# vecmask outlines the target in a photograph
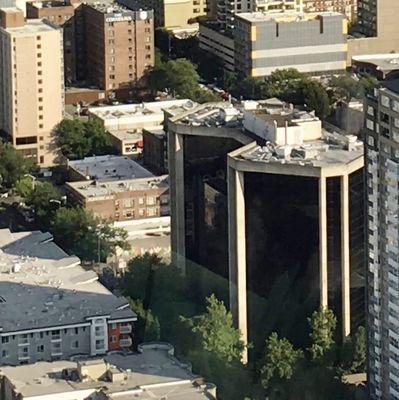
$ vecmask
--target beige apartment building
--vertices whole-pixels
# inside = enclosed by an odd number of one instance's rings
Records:
[[[9,137],[14,147],[26,157],[31,158],[41,166],[45,167],[53,165],[56,157],[56,151],[53,141],[53,129],[63,118],[64,91],[63,80],[63,53],[62,32],[44,21],[38,20],[31,20],[25,21],[22,11],[15,8],[5,8],[0,10],[0,130]]]
[[[352,21],[356,20],[357,12],[357,0],[303,0],[303,10],[305,13],[312,12],[339,12],[345,15],[348,21]]]

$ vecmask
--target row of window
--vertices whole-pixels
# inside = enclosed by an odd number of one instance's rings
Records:
[[[46,336],[51,336],[52,339],[56,339],[61,337],[61,330],[53,330],[51,331],[40,332],[34,333],[17,335],[3,336],[1,338],[1,344],[5,344],[9,343],[17,338],[19,342],[28,342],[30,338],[34,338],[35,334],[37,339],[42,339]],[[70,335],[77,335],[82,332],[86,332],[86,327],[78,327],[70,329],[63,329],[65,335],[69,332]]]

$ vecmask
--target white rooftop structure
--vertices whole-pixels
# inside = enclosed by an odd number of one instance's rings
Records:
[[[95,118],[101,121],[104,127],[111,131],[124,131],[147,128],[153,128],[162,125],[164,118],[164,110],[174,114],[186,111],[193,108],[198,104],[188,99],[181,99],[179,100],[168,100],[152,102],[145,102],[137,104],[132,104],[97,107],[93,107],[89,108],[89,114],[90,118]]]
[[[81,180],[89,179],[103,181],[120,180],[134,178],[147,178],[155,176],[152,173],[136,162],[125,156],[104,155],[106,156],[102,156],[86,157],[80,160],[68,160],[68,168],[72,170],[77,176]]]
[[[67,254],[52,241],[52,234],[38,231],[13,233],[6,229],[0,229],[0,336],[23,331],[82,323],[87,323],[88,319],[98,316],[109,315],[111,319],[130,318],[136,319],[135,314],[129,309],[127,300],[114,295],[98,282],[98,275],[92,271],[86,271],[81,267],[79,258]]]
[[[17,398],[21,400],[36,399],[56,400],[63,399],[84,400],[90,398],[101,399],[136,400],[153,399],[196,400],[216,400],[216,389],[214,385],[203,383],[202,379],[191,372],[189,365],[181,363],[174,355],[174,348],[169,343],[145,343],[139,346],[139,353],[121,354],[109,354],[103,358],[89,359],[80,358],[75,361],[38,362],[32,365],[25,365],[14,367],[4,367],[0,369],[0,377],[3,377],[3,393],[7,396],[1,400],[10,400]]]

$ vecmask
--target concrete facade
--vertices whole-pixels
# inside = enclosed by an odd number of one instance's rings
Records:
[[[53,141],[53,128],[63,119],[64,103],[63,48],[62,32],[44,21],[36,20],[29,20],[25,22],[21,11],[14,9],[2,9],[0,15],[2,22],[0,29],[0,129],[8,135],[14,147],[24,156],[30,158],[43,167],[53,166],[57,153]]]
[[[236,72],[244,76],[256,77],[270,75],[275,69],[296,68],[301,72],[310,73],[327,73],[333,71],[342,71],[346,70],[347,46],[347,24],[345,18],[339,13],[301,14],[283,14],[244,13],[236,15],[235,32],[235,66]]]
[[[398,81],[388,81],[367,98],[365,121],[365,133],[367,145],[366,152],[367,163],[368,237],[368,251],[367,255],[368,271],[368,366],[370,395],[370,399],[399,399],[399,372],[398,368],[399,346],[398,330],[399,326],[399,293],[398,289],[399,277],[399,265],[398,250],[399,246],[398,223],[399,141],[399,86]]]
[[[308,214],[311,206],[317,226],[314,256],[319,259],[314,264],[318,274],[310,279],[317,285],[317,304],[333,309],[342,325],[342,337],[348,336],[352,328],[357,326],[363,312],[355,308],[358,300],[362,308],[364,295],[362,219],[355,211],[362,213],[358,195],[353,196],[351,192],[361,193],[361,187],[355,186],[361,181],[363,164],[363,146],[353,137],[346,137],[322,131],[320,124],[317,137],[313,120],[307,115],[302,115],[283,104],[280,111],[281,117],[294,121],[293,115],[303,120],[302,132],[286,125],[285,141],[274,131],[267,130],[267,117],[278,119],[276,98],[256,106],[243,104],[235,112],[226,105],[210,104],[199,107],[190,114],[169,120],[168,125],[171,198],[172,259],[184,270],[187,261],[193,261],[209,268],[209,251],[204,250],[204,257],[200,258],[201,246],[206,246],[206,240],[201,235],[201,209],[197,199],[204,195],[201,188],[199,171],[203,171],[205,184],[211,184],[214,175],[225,180],[227,203],[226,215],[228,223],[225,231],[218,231],[218,241],[227,236],[228,263],[226,267],[230,288],[230,309],[244,341],[250,340],[254,333],[253,322],[250,318],[254,280],[263,281],[265,272],[255,278],[252,270],[255,260],[252,255],[264,247],[259,234],[268,236],[265,226],[258,232],[259,217],[254,215],[252,197],[258,196],[262,205],[268,199],[259,194],[263,185],[267,189],[267,183],[259,183],[259,177],[275,177],[282,182],[286,176],[294,185],[291,190],[301,187],[303,178],[315,189],[312,203],[304,203]],[[255,125],[244,122],[251,110],[255,114],[263,113],[263,129],[254,129]],[[220,146],[222,141],[232,140],[229,150],[214,162],[212,146]],[[201,143],[208,144],[209,148],[201,163],[201,156],[191,159],[195,154],[190,151],[191,143],[196,144],[197,153],[202,154]],[[278,202],[282,204],[287,200],[281,197]],[[217,172],[208,166],[213,163]]]

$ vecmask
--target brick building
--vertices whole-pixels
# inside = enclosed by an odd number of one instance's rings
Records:
[[[83,10],[85,26],[86,72],[87,81],[91,84],[108,91],[112,96],[123,97],[128,97],[133,87],[138,84],[147,70],[154,65],[154,38],[153,15],[152,11],[133,11],[116,4],[94,4],[83,4]]]
[[[66,184],[66,188],[72,201],[79,204],[86,209],[91,211],[97,216],[101,218],[115,221],[138,220],[150,218],[168,216],[170,211],[169,208],[169,192],[168,175],[163,176],[131,179],[102,182],[94,181],[90,181],[70,182]]]
[[[163,129],[160,128],[156,129],[143,129],[143,161],[144,165],[150,169],[153,173],[158,174],[163,174],[167,173],[168,169],[167,160],[167,137],[166,133]]]

